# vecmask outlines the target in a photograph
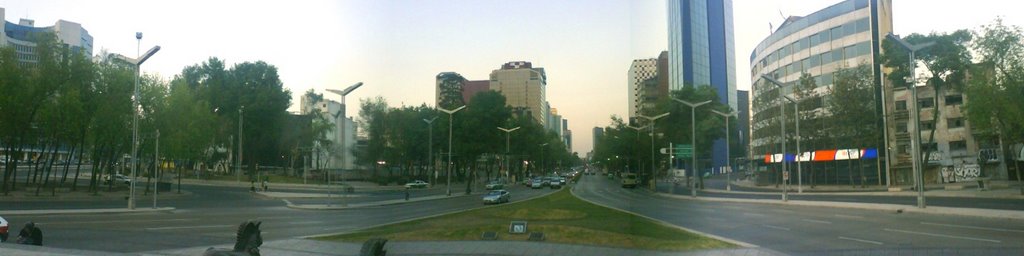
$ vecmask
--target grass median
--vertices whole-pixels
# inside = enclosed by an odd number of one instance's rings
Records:
[[[484,231],[498,232],[498,240],[524,241],[529,237],[525,234],[508,234],[510,221],[528,221],[528,232],[543,232],[548,242],[606,246],[650,250],[688,250],[734,248],[738,246],[722,241],[661,224],[642,217],[597,205],[578,199],[566,189],[555,193],[523,202],[479,209],[376,227],[347,234],[315,238],[328,241],[361,242],[371,238],[383,238],[400,241],[427,241],[480,240]]]

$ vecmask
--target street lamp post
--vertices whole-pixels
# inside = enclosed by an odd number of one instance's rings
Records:
[[[691,108],[691,146],[693,150],[692,155],[692,164],[691,162],[692,173],[700,179],[702,184],[702,175],[699,174],[696,167],[697,166],[696,153],[697,152],[695,142],[695,109],[700,106],[707,104],[711,102],[710,100],[697,103],[694,103],[676,98],[672,98],[672,100],[685,104]],[[696,197],[696,189],[697,185],[696,183],[697,179],[694,179],[694,184],[691,185],[691,197]]]
[[[913,118],[913,134],[911,135],[912,143],[912,164],[914,172],[916,187],[918,192],[917,201],[918,208],[925,208],[926,204],[924,196],[924,182],[922,170],[922,162],[920,150],[920,132],[919,128],[920,116],[917,100],[916,79],[915,71],[916,67],[915,52],[928,47],[934,45],[934,42],[928,42],[920,44],[911,44],[903,40],[891,33],[886,35],[887,38],[896,42],[902,47],[909,51],[909,61],[910,75],[907,79],[911,93],[910,108],[912,109],[911,114]]]
[[[669,115],[669,111],[661,114],[651,117],[643,115],[637,115],[640,117],[648,120],[651,122],[648,126],[650,127],[651,145],[651,172],[649,178],[653,178],[655,171],[655,166],[654,141],[654,125],[656,120],[664,117]],[[670,186],[673,187],[675,186]]]
[[[464,105],[452,110],[450,110],[437,106],[437,110],[438,109],[445,113],[449,114],[449,145],[448,160],[446,164],[447,168],[447,172],[446,193],[447,196],[451,196],[451,171],[452,165],[451,167],[452,145],[452,130],[453,122],[452,124],[453,114],[467,107]]]
[[[136,179],[138,146],[138,123],[140,103],[139,100],[139,82],[141,74],[141,65],[149,58],[162,48],[159,46],[155,46],[143,54],[138,54],[141,44],[142,35],[141,31],[136,33],[137,45],[137,53],[138,57],[134,59],[119,55],[117,57],[134,65],[136,69],[136,73],[133,96],[132,99],[133,113],[132,126],[133,134],[131,159],[132,157],[131,172],[132,180],[130,184],[130,194],[128,204],[128,209],[135,209],[135,184],[138,179]]]
[[[728,113],[724,113],[713,109],[711,109],[712,112],[721,116],[725,119],[726,139],[726,143],[727,159],[728,167],[726,171],[727,177],[727,191],[731,191],[731,177],[732,167],[730,146],[729,141],[729,135],[731,132],[729,129],[729,118],[737,114],[733,110]]]
[[[242,162],[243,164],[242,157],[242,153],[243,131],[244,121],[243,123],[244,106],[240,106],[239,111],[238,109],[239,115],[238,115],[239,119],[238,126],[239,124],[238,137],[239,137],[238,144],[238,158],[236,166],[236,182],[240,182],[241,168]]]
[[[640,131],[641,130],[646,128],[650,125],[645,126],[637,127],[626,125],[627,128],[634,129],[636,132],[636,140],[638,144]],[[639,147],[637,147],[638,150],[636,159],[638,162],[637,167],[639,171],[641,168],[641,163],[640,165],[641,160],[639,156]],[[628,172],[628,167],[627,170]]]
[[[788,201],[788,170],[786,160],[786,143],[785,116],[785,106],[784,102],[780,102],[780,114],[781,132],[782,130],[781,137],[782,155],[781,160],[783,177],[783,182],[782,201]],[[782,94],[782,89],[783,85],[778,81],[766,75],[762,75],[762,78],[771,83],[779,87],[779,91],[780,97]]]
[[[509,129],[498,127],[496,128],[498,129],[505,132],[506,134],[506,145],[505,158],[505,162],[504,169],[506,177],[506,181],[508,180],[509,172],[509,159],[508,159],[510,139],[510,133],[513,131],[520,129],[522,127],[516,127]]]
[[[787,100],[794,104],[795,113],[794,115],[796,126],[796,133],[797,141],[796,150],[798,155],[795,160],[797,164],[798,172],[798,194],[802,194],[802,168],[800,158],[804,154],[801,150],[801,142],[802,138],[800,132],[800,116],[799,105],[802,99],[798,100],[790,97],[781,93],[782,87],[781,83],[776,80],[772,78],[767,76],[762,76],[767,80],[778,87],[780,90],[780,95]]]
[[[432,150],[433,146],[432,141],[432,122],[438,118],[436,116],[430,119],[424,119],[422,120],[428,124],[428,162],[431,169],[430,169],[433,174],[434,175],[430,176],[434,178],[431,181],[431,188],[436,182],[436,174],[437,176],[436,170],[434,167]]]
[[[545,169],[544,171],[545,165],[545,159],[544,150],[549,143],[542,143],[544,144],[540,144],[541,150],[541,166],[540,168],[542,173],[541,173],[543,176]]]
[[[347,121],[346,112],[346,96],[353,91],[363,85],[362,81],[356,83],[342,90],[327,89],[327,91],[337,94],[341,96],[341,115],[342,120],[340,124],[341,129],[340,133],[341,155],[342,184],[343,186],[342,193],[344,193],[344,187],[345,179],[344,172],[347,166],[347,157],[348,153],[346,141],[346,119]],[[331,184],[328,181],[328,192],[330,193]],[[338,123],[337,114],[335,117],[335,122]]]

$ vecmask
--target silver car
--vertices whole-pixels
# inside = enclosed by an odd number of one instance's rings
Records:
[[[506,202],[510,202],[510,193],[505,190],[494,190],[489,192],[483,196],[483,204],[494,204]]]

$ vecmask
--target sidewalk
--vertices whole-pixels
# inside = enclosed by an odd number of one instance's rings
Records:
[[[72,214],[103,214],[126,213],[160,212],[166,212],[175,210],[177,208],[171,207],[162,207],[158,208],[142,207],[137,207],[136,209],[132,210],[125,208],[88,209],[55,209],[33,210],[0,210],[0,215],[49,215]]]
[[[1003,181],[992,181],[992,188],[978,191],[976,182],[941,184],[932,184],[925,186],[925,196],[931,196],[946,197],[979,198],[1020,199],[1024,199],[1024,195],[1021,195],[1019,186],[1013,182]],[[813,189],[805,183],[803,190],[804,194],[823,195],[860,195],[883,196],[916,196],[917,192],[907,187],[895,187],[891,190],[885,187],[871,186],[867,188],[853,188],[847,185],[818,185]],[[752,194],[778,194],[784,189],[773,186],[756,186],[750,181],[731,181],[732,186],[762,190],[772,190],[768,192],[740,191],[728,191],[720,189],[704,189],[704,191],[719,193]],[[789,190],[791,194],[798,191],[797,185],[791,184]],[[849,191],[851,190],[863,190],[861,191]],[[947,188],[958,188],[956,189],[945,189]]]
[[[442,195],[436,195],[417,197],[413,197],[408,200],[402,199],[385,200],[379,201],[345,204],[334,204],[330,205],[326,204],[302,204],[300,205],[294,204],[286,199],[283,199],[289,208],[308,210],[334,210],[354,208],[374,206],[378,206],[398,204],[414,202],[434,200],[472,196],[478,196],[483,195],[486,191],[477,191],[467,195],[464,193],[453,193],[452,196]],[[267,193],[268,194],[272,194],[275,192],[257,192],[257,194]],[[270,197],[273,195],[263,195]],[[289,193],[292,194],[301,194],[299,193]],[[320,194],[310,194],[313,195],[322,195]],[[300,197],[304,199],[309,197]]]
[[[345,186],[353,188],[356,192],[375,191],[384,191],[401,190],[405,189],[403,185],[397,185],[381,186],[374,183],[361,181],[349,181],[344,182]],[[182,178],[182,184],[216,186],[224,186],[248,188],[254,185],[247,181],[243,181],[239,182],[235,181],[213,180]],[[267,184],[271,190],[283,188],[290,189],[301,189],[322,190],[326,191],[328,188],[326,185],[313,182],[308,184],[288,183],[276,183],[272,182]],[[341,191],[341,185],[335,185],[330,189],[337,191]],[[262,183],[255,183],[258,188]]]
[[[704,250],[679,252],[663,251],[654,251],[607,247],[563,244],[544,242],[514,241],[389,241],[384,248],[388,255],[557,255],[573,256],[634,255],[651,255],[655,256],[682,255],[782,255],[782,254],[761,248],[750,248],[715,250]],[[333,242],[302,239],[287,239],[266,242],[260,247],[261,255],[359,255],[362,244]],[[182,249],[141,253],[140,255],[201,255],[209,247],[195,247]],[[233,245],[214,246],[220,248],[229,248]]]

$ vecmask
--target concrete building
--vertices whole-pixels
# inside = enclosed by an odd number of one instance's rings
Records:
[[[732,109],[737,109],[737,105],[732,4],[732,0],[668,0],[668,33],[669,37],[668,54],[668,86],[670,90],[677,90],[686,86],[710,86],[716,89],[722,103],[727,104]],[[728,164],[724,139],[714,141],[712,152],[712,167],[719,168]]]
[[[602,127],[594,127],[592,130],[592,137],[593,149],[595,150],[600,147],[601,138],[603,138],[604,132],[604,128]]]
[[[628,87],[627,85],[628,95],[628,122],[633,123],[638,116],[642,114],[641,109],[647,107],[647,92],[652,90],[647,89],[647,85],[652,83],[644,83],[650,80],[655,81],[654,85],[655,87],[658,75],[658,59],[654,58],[640,59],[633,60],[627,74]]]
[[[462,75],[454,72],[443,72],[436,75],[435,100],[435,105],[447,109],[453,109],[465,105],[468,103],[464,98],[464,88],[467,81]]]
[[[892,31],[891,0],[846,0],[802,17],[791,16],[753,50],[750,57],[753,100],[752,108],[753,118],[752,122],[751,159],[762,158],[767,154],[781,152],[779,104],[785,103],[780,94],[798,98],[793,89],[802,74],[807,73],[812,77],[817,87],[809,91],[803,101],[808,101],[811,108],[805,106],[801,110],[802,120],[823,118],[830,115],[826,109],[830,89],[833,85],[833,75],[838,69],[868,65],[871,73],[871,80],[875,86],[872,90],[876,99],[892,97],[891,91],[883,92],[881,85],[881,63],[877,58],[884,35]],[[875,123],[867,124],[882,128],[882,101],[876,101],[874,109],[864,110],[874,112],[877,118]],[[827,182],[842,183],[853,182],[845,178],[845,168],[836,168],[831,177],[836,179]],[[808,152],[816,150],[837,150],[835,145],[805,145],[801,151]],[[873,166],[867,181],[873,185],[881,181],[883,175]],[[762,75],[770,76],[786,85],[782,90],[762,79]],[[786,154],[795,154],[794,140],[790,138]],[[787,116],[792,119],[792,105],[787,102]],[[884,148],[882,141],[878,141],[875,148]],[[792,128],[788,126],[787,133],[793,133]],[[805,126],[804,130],[821,128],[809,128]],[[866,161],[873,165],[876,161]],[[870,152],[864,152],[867,158]]]
[[[571,130],[568,129],[568,120],[566,119],[562,119],[562,137],[563,141],[566,146],[566,147],[569,152],[572,152],[572,134]]]
[[[319,111],[334,128],[327,131],[325,136],[331,142],[329,146],[325,145],[319,145],[314,142],[314,150],[311,155],[313,156],[314,167],[329,169],[335,169],[350,170],[356,168],[355,163],[356,159],[352,149],[356,146],[357,140],[356,136],[358,127],[357,124],[352,117],[344,116],[345,110],[345,105],[333,100],[323,99],[323,94],[318,94],[316,98],[309,95],[303,95],[300,99],[300,113],[304,115]]]
[[[543,68],[534,68],[530,62],[522,61],[514,61],[506,63],[499,69],[492,71],[490,75],[490,89],[497,91],[506,97],[506,103],[517,113],[530,116],[544,127],[550,128],[548,107],[546,99],[546,74]]]
[[[35,27],[35,21],[28,19],[21,19],[17,24],[6,21],[5,9],[0,7],[0,18],[3,22],[3,28],[4,34],[0,38],[0,47],[11,46],[15,48],[19,62],[24,63],[35,63],[37,59],[35,51],[37,36],[42,33],[52,33],[56,36],[58,41],[66,45],[74,52],[80,52],[88,56],[92,56],[93,44],[93,37],[78,23],[62,20],[58,20],[54,25],[47,27]]]
[[[463,101],[468,104],[475,95],[482,92],[489,91],[490,89],[490,81],[486,80],[466,80],[463,86],[462,93]]]
[[[731,138],[738,138],[736,143],[743,146],[744,148],[743,152],[748,153],[744,155],[732,155],[733,159],[740,158],[746,158],[750,151],[750,122],[751,118],[750,111],[750,102],[749,91],[738,90],[737,92],[738,108],[736,117],[738,121],[736,125],[738,132],[738,136],[735,135]],[[733,165],[735,169],[740,167]]]

